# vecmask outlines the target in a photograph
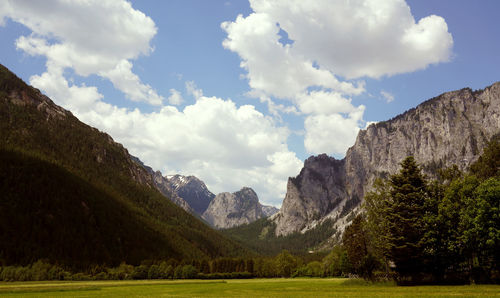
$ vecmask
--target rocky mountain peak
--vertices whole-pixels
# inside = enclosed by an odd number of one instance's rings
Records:
[[[180,197],[189,204],[196,214],[200,215],[200,216],[204,213],[215,196],[212,192],[210,192],[204,182],[194,176],[185,176],[176,174],[178,175],[167,176],[169,185],[177,194]]]
[[[205,212],[203,214],[202,218],[216,228],[228,228],[249,223],[266,216],[262,210],[262,207],[259,202],[257,194],[250,188],[244,187],[240,190],[233,193],[224,192],[217,195],[212,201]]]

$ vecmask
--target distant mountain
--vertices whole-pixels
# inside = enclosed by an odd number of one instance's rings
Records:
[[[224,229],[250,223],[267,216],[263,209],[267,209],[268,213],[270,208],[261,206],[257,195],[251,188],[245,187],[234,193],[230,193],[226,192],[218,194],[212,201],[205,212],[203,214],[202,218],[216,228]]]
[[[279,211],[279,209],[273,206],[261,205],[262,206],[262,210],[265,216],[265,217],[269,217],[273,215]]]
[[[135,162],[143,167],[152,178],[153,186],[162,194],[166,197],[170,199],[175,204],[191,214],[195,214],[194,210],[191,207],[185,200],[178,196],[178,195],[171,187],[169,182],[167,178],[162,176],[162,173],[159,171],[154,171],[151,167],[147,166],[137,157],[131,156],[131,157]]]
[[[176,174],[178,175],[169,176],[167,177],[169,185],[174,192],[180,197],[200,216],[204,213],[215,196],[213,193],[209,191],[204,182],[194,176],[183,176]]]
[[[437,169],[455,164],[463,171],[478,158],[486,144],[493,136],[500,133],[500,81],[482,90],[473,91],[468,88],[446,93],[429,100],[410,110],[390,120],[370,125],[367,129],[359,131],[355,144],[348,150],[344,159],[337,160],[324,154],[308,158],[298,176],[288,180],[287,192],[280,210],[272,219],[276,226],[275,235],[287,235],[298,231],[303,232],[312,229],[326,220],[332,221],[335,229],[342,231],[352,217],[351,212],[358,210],[366,192],[370,190],[376,177],[385,177],[396,172],[401,161],[406,157],[412,155],[423,167],[425,174],[434,177]]]
[[[230,256],[246,253],[245,249],[209,227],[168,200],[157,189],[165,184],[164,194],[172,193],[165,182],[153,175],[123,147],[106,134],[81,122],[69,112],[56,105],[36,89],[30,87],[0,64],[0,264],[25,264],[41,259],[48,259],[56,263],[77,267],[87,267],[93,264],[117,265],[121,262],[137,264],[143,260],[176,258],[182,259]]]
[[[179,198],[173,201],[187,211],[199,216],[206,220],[211,225],[217,228],[225,228],[232,227],[251,222],[263,217],[268,217],[276,213],[280,210],[272,206],[266,206],[259,203],[257,195],[251,188],[243,188],[241,191],[234,194],[224,193],[217,195],[217,202],[213,203],[216,197],[207,187],[204,182],[194,176],[185,176],[177,174],[165,177],[162,177],[162,181],[166,181],[169,185],[172,193],[171,198]],[[242,195],[240,200],[234,197],[235,194]],[[256,212],[252,214],[251,210],[255,207]],[[157,173],[158,180],[162,176]],[[252,202],[247,205],[244,201]],[[254,204],[255,199],[258,201]]]

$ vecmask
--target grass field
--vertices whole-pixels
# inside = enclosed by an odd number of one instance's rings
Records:
[[[94,281],[72,282],[24,282],[0,283],[0,297],[144,297],[148,296],[155,297],[288,297],[408,297],[449,297],[453,296],[470,297],[500,297],[500,285],[443,286],[432,286],[398,287],[390,283],[370,284],[359,280],[337,279],[305,279],[261,279],[239,280],[212,280],[208,281],[200,280],[189,280],[175,281],[165,280],[143,281]]]

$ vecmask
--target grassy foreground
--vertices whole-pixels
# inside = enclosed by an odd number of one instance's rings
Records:
[[[173,281],[169,280],[127,281],[94,281],[72,282],[26,282],[0,283],[0,297],[7,297],[143,297],[147,296],[156,297],[295,297],[385,297],[389,296],[420,297],[440,297],[461,296],[500,297],[500,285],[445,286],[398,287],[390,283],[370,284],[359,280],[337,279],[305,279],[269,279],[229,280],[225,281],[219,280],[185,280]]]

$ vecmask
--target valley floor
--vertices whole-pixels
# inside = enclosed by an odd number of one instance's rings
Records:
[[[372,284],[359,280],[332,278],[297,278],[295,279],[260,279],[238,280],[165,280],[125,281],[37,282],[24,282],[0,283],[0,296],[5,297],[132,297],[238,297],[392,297],[449,297],[453,296],[480,297],[500,297],[500,285],[441,286],[430,286],[398,287],[391,283],[382,283]]]

